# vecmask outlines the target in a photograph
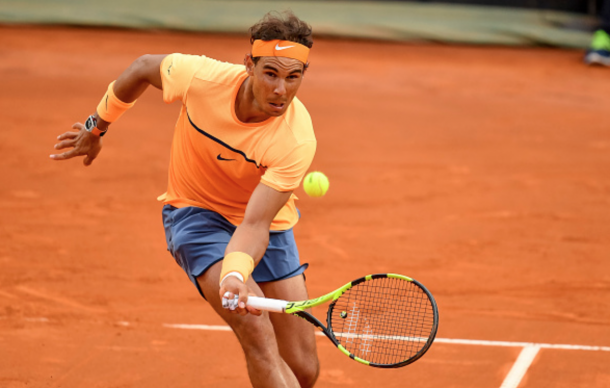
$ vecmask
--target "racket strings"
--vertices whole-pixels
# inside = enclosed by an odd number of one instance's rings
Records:
[[[379,278],[363,282],[347,290],[334,304],[329,324],[337,340],[352,354],[369,362],[388,365],[400,363],[416,356],[426,345],[429,338],[433,333],[435,324],[434,309],[428,295],[415,283],[395,278]]]

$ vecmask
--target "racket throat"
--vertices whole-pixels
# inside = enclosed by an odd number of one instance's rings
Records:
[[[330,330],[329,330],[316,318],[312,315],[304,311],[299,311],[293,314],[293,315],[297,316],[306,320],[322,331],[326,337],[330,339],[336,346],[340,346],[340,345]]]

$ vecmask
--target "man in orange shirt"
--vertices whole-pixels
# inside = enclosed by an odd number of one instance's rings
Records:
[[[50,156],[57,161],[84,155],[84,164],[89,166],[101,150],[101,136],[105,135],[109,125],[130,108],[149,85],[162,89],[165,103],[181,100],[182,108],[175,129],[171,152],[167,192],[158,198],[164,203],[163,217],[168,249],[215,311],[232,327],[244,350],[253,387],[313,387],[319,372],[313,327],[304,321],[285,314],[268,315],[246,305],[248,294],[291,300],[308,299],[303,273],[307,265],[300,264],[292,229],[299,217],[292,192],[298,187],[315,154],[316,142],[310,117],[304,106],[295,96],[308,65],[307,57],[312,44],[311,27],[289,12],[282,15],[268,14],[250,29],[253,53],[246,55],[244,66],[220,62],[206,57],[179,54],[161,55],[146,55],[137,59],[108,89],[94,113],[84,124],[77,123],[72,127],[78,131],[61,134],[56,149],[73,148],[69,151]],[[239,296],[238,306],[233,312],[222,307],[223,295]]]

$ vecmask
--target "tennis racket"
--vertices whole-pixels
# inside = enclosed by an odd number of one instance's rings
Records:
[[[406,276],[388,273],[368,275],[353,281],[336,290],[318,298],[295,302],[250,296],[246,304],[260,310],[296,315],[318,327],[343,353],[352,359],[366,365],[383,368],[395,368],[407,365],[422,357],[430,347],[436,335],[438,326],[438,307],[432,295],[421,283]],[[317,318],[304,310],[331,301],[328,309],[325,327]],[[235,309],[237,304],[237,297],[233,299],[223,298],[223,307]]]

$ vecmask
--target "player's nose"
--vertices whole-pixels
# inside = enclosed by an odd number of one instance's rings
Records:
[[[277,83],[275,87],[274,92],[277,95],[282,96],[286,94],[286,88],[285,81],[280,79]]]

